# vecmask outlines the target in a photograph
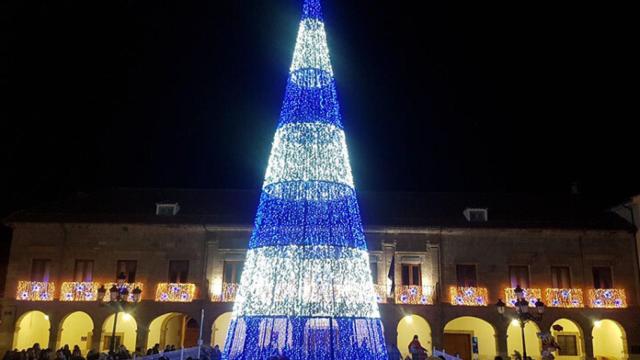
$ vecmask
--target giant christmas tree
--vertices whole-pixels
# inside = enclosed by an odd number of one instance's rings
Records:
[[[226,359],[265,359],[278,352],[292,359],[387,359],[379,312],[369,266],[369,259],[356,197],[335,87],[319,0],[304,0],[303,11],[279,121],[272,147],[256,218],[224,351]]]

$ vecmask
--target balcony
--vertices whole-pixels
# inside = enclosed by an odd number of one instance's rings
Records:
[[[158,283],[156,291],[155,301],[162,302],[191,302],[195,295],[196,286],[192,283]]]
[[[385,285],[375,284],[373,284],[377,302],[380,303],[387,303],[387,290]]]
[[[590,289],[587,291],[588,299],[588,306],[592,308],[626,308],[627,304],[625,290],[623,289]]]
[[[571,308],[580,308],[584,307],[584,300],[582,289],[571,289],[551,288],[547,288],[546,291],[546,306],[550,307]]]
[[[99,287],[99,284],[94,282],[63,282],[61,288],[60,301],[95,301],[97,298],[97,291]]]
[[[239,284],[235,283],[222,283],[222,290],[220,294],[212,294],[211,301],[216,302],[234,302],[236,297],[239,286]]]
[[[451,286],[450,289],[450,301],[451,305],[460,306],[488,306],[488,292],[486,288],[474,287],[455,287]]]
[[[524,288],[524,297],[529,303],[529,307],[535,307],[535,303],[540,299],[542,299],[542,295],[541,289],[529,288]],[[517,302],[517,298],[515,293],[514,288],[505,288],[505,293],[506,305],[509,307],[515,307],[515,303]]]
[[[134,302],[133,291],[134,289],[138,288],[143,291],[143,283],[137,282],[134,283],[124,283],[122,286],[128,290],[127,302]],[[115,285],[117,287],[116,283],[110,282],[112,283],[105,283],[104,286],[107,291],[104,296],[103,301],[106,302],[110,301],[110,296],[109,289]],[[142,296],[140,296],[141,300]]]
[[[55,290],[55,284],[52,282],[21,281],[20,281],[18,282],[16,299],[23,301],[50,301],[54,300]]]
[[[400,286],[396,287],[395,296],[395,302],[398,304],[407,304],[428,305],[432,305],[434,302],[434,286],[423,286],[411,285],[409,286]]]

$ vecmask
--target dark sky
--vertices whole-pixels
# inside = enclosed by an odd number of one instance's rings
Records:
[[[571,181],[579,181],[583,192],[615,200],[639,191],[637,133],[632,130],[637,120],[637,62],[631,10],[600,3],[595,8],[587,2],[569,5],[522,2],[493,2],[324,0],[324,10],[329,42],[357,188],[369,190],[467,191],[569,191]],[[2,214],[37,202],[53,200],[70,192],[116,186],[151,187],[259,188],[278,116],[302,7],[298,0],[134,1],[17,1],[5,2],[0,12],[8,26],[8,42],[2,42],[2,73],[10,95],[3,97],[0,146],[2,159]]]

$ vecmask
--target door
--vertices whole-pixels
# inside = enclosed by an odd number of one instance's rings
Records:
[[[459,354],[460,358],[464,360],[471,360],[471,334],[448,333],[444,333],[444,351],[448,354],[453,354],[451,355]]]

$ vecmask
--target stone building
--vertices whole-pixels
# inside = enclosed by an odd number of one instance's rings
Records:
[[[535,333],[560,323],[564,330],[555,333],[562,345],[559,359],[638,358],[640,353],[640,324],[637,249],[633,227],[616,214],[591,207],[587,201],[570,195],[365,193],[359,194],[370,254],[372,275],[377,289],[387,342],[396,343],[405,356],[410,338],[417,333],[424,347],[443,349],[469,359],[492,360],[497,354],[504,358],[522,350],[519,325],[513,320],[514,309],[510,308],[501,316],[494,305],[500,298],[509,304],[516,284],[525,289],[530,299],[540,298],[547,306],[542,320],[525,326],[528,356],[540,359],[540,343]],[[116,340],[131,349],[159,345],[194,346],[202,324],[204,342],[223,345],[259,193],[250,191],[119,189],[89,195],[81,193],[65,202],[14,213],[4,221],[14,230],[0,322],[0,350],[29,347],[35,342],[54,348],[77,344],[84,349],[107,349],[112,333],[115,310],[96,297],[101,284],[108,288],[122,272],[130,289],[142,288],[142,301],[128,304],[117,319]]]

